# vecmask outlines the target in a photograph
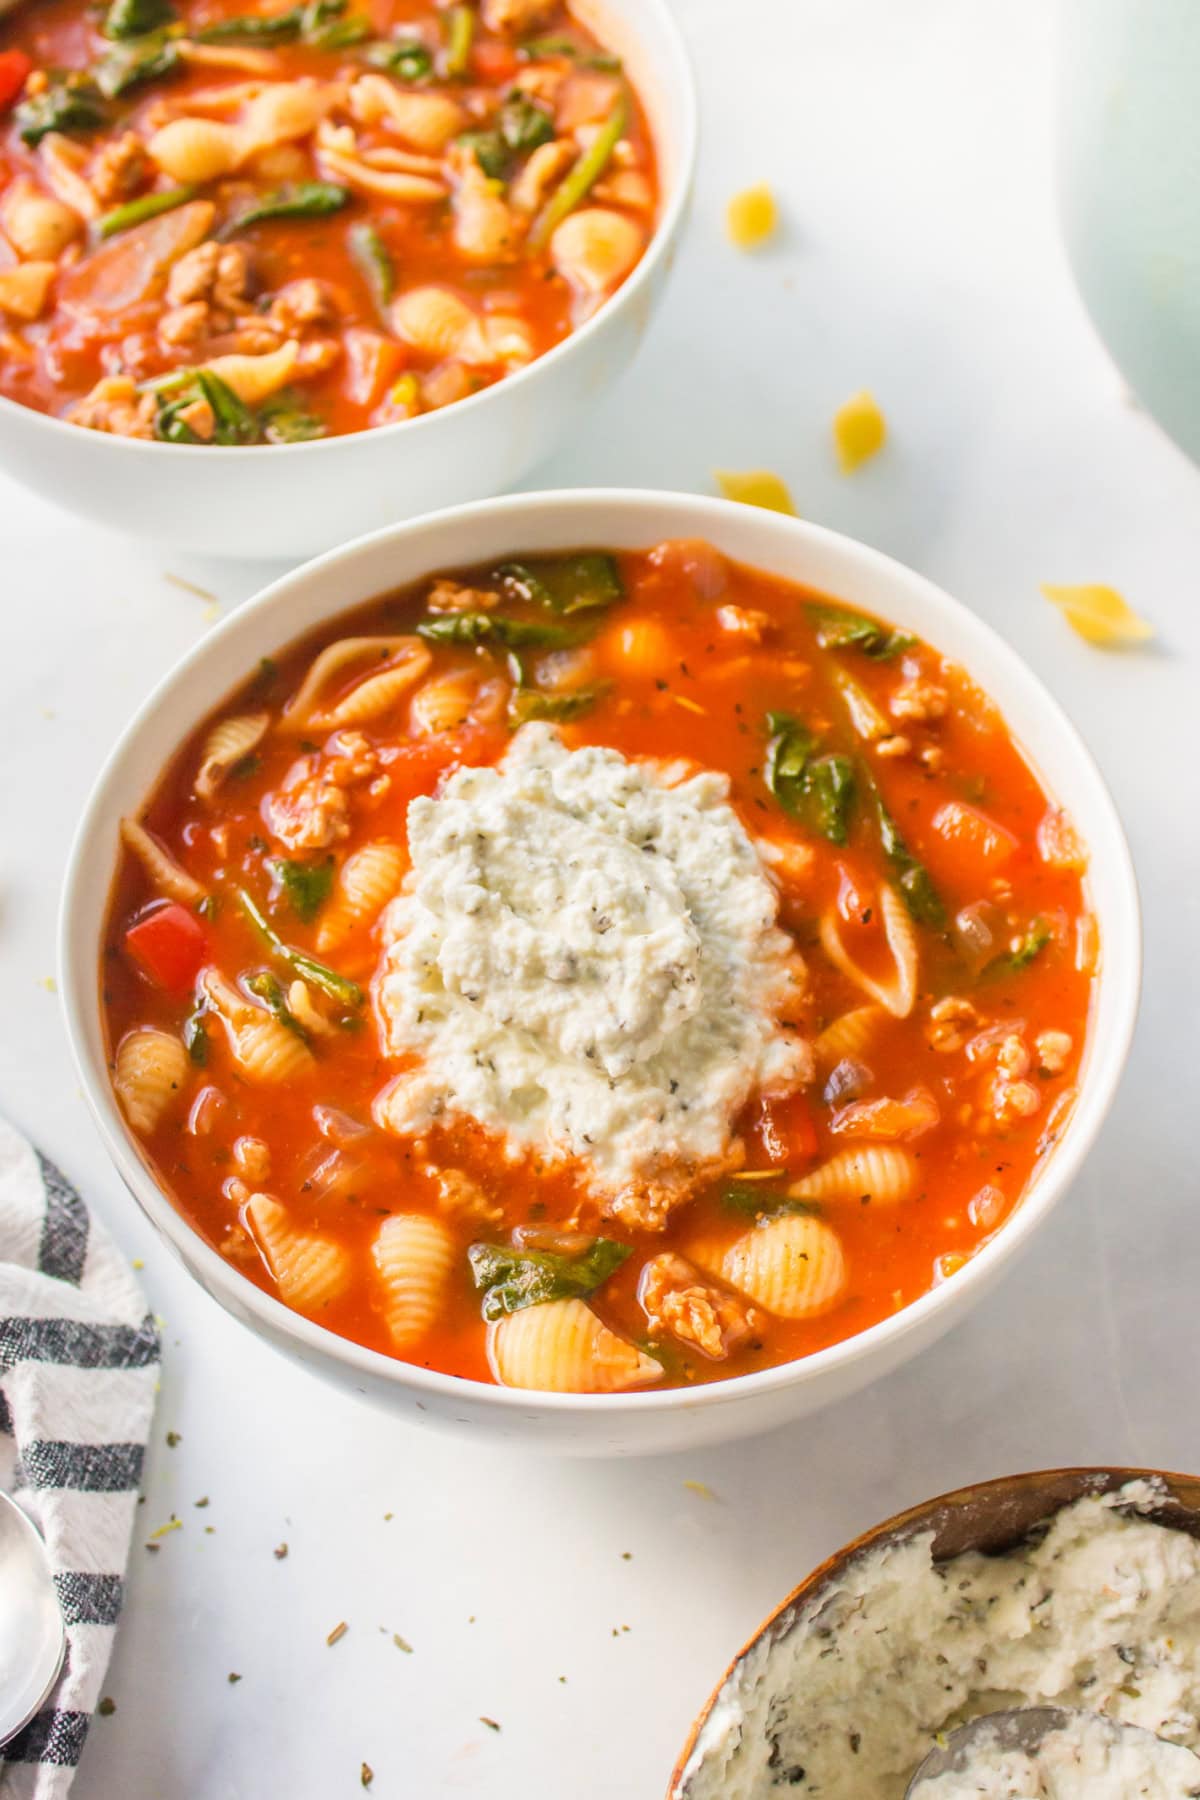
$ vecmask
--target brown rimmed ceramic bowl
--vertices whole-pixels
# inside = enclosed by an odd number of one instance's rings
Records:
[[[1164,1491],[1162,1503],[1148,1510],[1146,1516],[1200,1538],[1200,1477],[1139,1468],[1103,1467],[1033,1471],[972,1485],[918,1504],[869,1530],[820,1565],[772,1613],[734,1659],[697,1718],[671,1777],[666,1800],[700,1800],[701,1793],[724,1791],[710,1786],[721,1712],[754,1686],[770,1679],[772,1650],[813,1617],[852,1561],[876,1549],[932,1530],[934,1561],[947,1560],[967,1550],[994,1553],[1010,1549],[1064,1507],[1088,1495],[1108,1493],[1134,1480],[1152,1481]]]

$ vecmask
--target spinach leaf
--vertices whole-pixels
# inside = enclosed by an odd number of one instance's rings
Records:
[[[541,605],[556,613],[565,614],[609,606],[624,596],[624,587],[616,560],[606,553],[581,553],[553,558],[531,560],[525,563],[510,562],[498,566],[494,577],[512,598]]]
[[[204,1007],[197,1007],[185,1021],[183,1029],[183,1041],[191,1062],[198,1067],[203,1067],[207,1064],[209,1047],[207,1035],[203,1020]]]
[[[524,154],[552,140],[555,135],[554,121],[550,114],[519,89],[515,89],[501,106],[497,118],[499,134],[505,146],[516,155]]]
[[[335,866],[334,858],[330,856],[317,863],[307,863],[281,858],[272,859],[266,865],[278,887],[280,893],[300,920],[310,924],[328,896],[334,878]]]
[[[824,649],[857,648],[874,660],[888,660],[914,644],[915,640],[911,634],[889,628],[878,621],[842,608],[815,604],[808,607],[809,618],[817,628],[817,642]]]
[[[726,1209],[742,1216],[770,1218],[796,1214],[815,1214],[820,1210],[809,1203],[794,1199],[785,1193],[770,1189],[763,1191],[769,1185],[749,1182],[738,1183],[735,1179],[721,1189],[721,1202]]]
[[[884,802],[873,776],[865,767],[860,766],[859,777],[873,804],[882,849],[892,879],[914,920],[935,930],[945,930],[947,919],[945,908],[928,871],[910,849],[894,817]]]
[[[227,222],[219,234],[223,239],[235,235],[249,226],[268,220],[296,217],[311,218],[328,216],[341,210],[350,200],[350,190],[341,184],[318,181],[311,181],[285,185],[271,191],[241,214]]]
[[[262,435],[268,443],[279,444],[311,441],[324,437],[327,431],[325,419],[307,409],[295,389],[282,389],[262,404],[258,413]]]
[[[767,786],[787,811],[831,842],[840,845],[847,843],[850,816],[857,790],[854,767],[848,758],[836,753],[818,754],[819,743],[803,723],[789,714],[771,713],[766,716],[770,736],[764,773]]]
[[[259,441],[260,431],[258,420],[226,383],[208,369],[178,370],[157,384],[158,406],[154,424],[155,435],[162,441],[185,444],[214,443],[225,446],[247,445]],[[183,416],[190,407],[201,400],[206,401],[212,413],[213,427],[210,437],[200,437]]]
[[[512,154],[500,132],[492,129],[463,132],[455,141],[474,153],[475,159],[483,173],[491,179],[503,181],[507,176],[512,164]]]
[[[112,0],[105,15],[101,28],[103,35],[111,40],[121,40],[140,37],[160,29],[174,22],[178,16],[168,0]]]
[[[306,953],[284,943],[246,889],[237,888],[236,898],[243,913],[277,957],[303,979],[335,1001],[354,1009],[361,1008],[365,998],[362,988],[356,983],[340,975]]]
[[[433,71],[433,56],[423,42],[417,37],[402,37],[389,40],[375,40],[366,50],[366,60],[373,66],[384,70],[398,79],[407,82],[417,82],[430,76]]]
[[[92,75],[99,90],[108,99],[116,99],[136,87],[177,72],[180,61],[176,42],[160,34],[134,39],[118,44],[93,66]]]
[[[55,79],[45,90],[23,101],[15,108],[14,117],[22,142],[35,147],[49,132],[86,135],[103,129],[108,124],[108,111],[103,96],[86,72],[77,71]]]
[[[297,6],[276,14],[258,14],[234,15],[205,27],[193,34],[196,40],[203,43],[276,42],[295,41],[301,34],[305,9]]]
[[[372,28],[370,20],[360,14],[343,18],[334,18],[324,23],[306,22],[301,31],[302,41],[312,48],[328,52],[348,48],[363,42],[371,36]]]
[[[175,208],[191,200],[199,190],[193,185],[151,193],[117,207],[102,215],[96,222],[95,231],[101,239],[105,239]]]
[[[468,1257],[475,1286],[484,1293],[482,1313],[489,1322],[529,1306],[557,1299],[591,1294],[617,1270],[631,1254],[631,1247],[612,1240],[597,1238],[586,1252],[573,1258],[545,1251],[521,1250],[477,1241],[468,1248]]]
[[[549,57],[566,57],[587,69],[608,72],[619,72],[622,66],[620,58],[613,54],[605,51],[594,52],[579,45],[567,36],[548,34],[527,40],[520,46],[519,54],[523,60],[539,60]]]
[[[600,683],[568,692],[555,694],[521,685],[511,693],[507,711],[508,722],[515,727],[532,720],[568,721],[584,714],[597,704],[610,684]]]
[[[245,985],[249,991],[262,1001],[267,1010],[287,1028],[303,1040],[307,1041],[307,1032],[286,1004],[286,999],[278,979],[268,971],[262,971],[246,979]]]
[[[1016,972],[1029,966],[1053,940],[1054,935],[1052,927],[1046,919],[1039,917],[1033,921],[1015,947],[997,961],[992,967],[1002,967],[1008,971]]]
[[[348,228],[347,241],[352,257],[367,283],[377,310],[383,312],[393,298],[395,290],[395,270],[390,252],[375,224],[369,221],[361,221]]]
[[[422,620],[416,627],[417,633],[428,641],[464,645],[494,644],[506,647],[531,647],[554,648],[564,647],[577,641],[576,634],[562,626],[504,619],[485,612],[461,612]]]

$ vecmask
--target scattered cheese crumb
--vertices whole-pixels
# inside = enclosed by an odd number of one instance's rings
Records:
[[[166,572],[163,577],[165,581],[205,601],[216,604],[218,599],[211,591],[171,572]]]
[[[139,1271],[143,1270],[145,1266],[144,1259],[140,1258],[134,1258],[131,1262],[131,1268],[135,1271]]]
[[[204,623],[209,624],[216,622],[221,614],[221,607],[219,601],[213,600],[203,608],[201,616]]]
[[[845,403],[834,415],[833,434],[839,463],[843,473],[851,473],[881,450],[886,440],[887,432],[886,421],[873,396],[866,390],[862,390]]]
[[[716,1497],[713,1491],[706,1483],[694,1480],[685,1480],[683,1484],[686,1489],[694,1493],[701,1498],[710,1501],[715,1501]]]
[[[173,1516],[168,1522],[155,1529],[150,1535],[151,1540],[160,1539],[171,1532],[182,1529],[182,1520]]]
[[[795,516],[796,510],[786,483],[778,475],[768,470],[734,471],[717,469],[714,473],[719,490],[725,499]]]
[[[485,1726],[494,1732],[500,1732],[501,1728],[500,1724],[496,1721],[488,1717],[480,1715],[480,1722]]]
[[[1074,630],[1089,643],[1106,648],[1143,642],[1154,637],[1154,627],[1133,610],[1117,590],[1103,585],[1061,586],[1042,584],[1041,592],[1057,607]]]
[[[341,1621],[327,1634],[326,1641],[327,1646],[332,1646],[338,1642],[348,1631],[348,1625],[346,1621]]]
[[[47,976],[40,978],[39,984],[43,987],[45,991],[51,994],[57,993],[57,984],[54,976]]]
[[[408,1655],[414,1653],[412,1647],[400,1634],[393,1632],[392,1637],[393,1644],[400,1650]]]
[[[726,212],[726,225],[729,238],[736,247],[745,250],[755,249],[770,239],[776,232],[778,225],[778,210],[772,190],[766,183],[759,183],[737,193],[729,201]]]

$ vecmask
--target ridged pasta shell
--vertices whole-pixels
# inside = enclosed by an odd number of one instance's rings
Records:
[[[436,677],[424,683],[413,696],[409,710],[409,730],[418,735],[436,735],[458,729],[470,716],[472,704],[479,688],[478,676],[469,671],[460,671]]]
[[[468,363],[488,362],[492,355],[478,317],[467,303],[447,290],[434,286],[424,286],[400,295],[390,308],[391,323],[397,335],[415,349],[435,358],[456,357]]]
[[[359,123],[373,125],[383,121],[401,139],[426,152],[437,153],[464,127],[467,117],[459,104],[446,95],[405,92],[382,73],[361,75],[349,90],[348,101],[350,113]]]
[[[884,1206],[896,1204],[909,1198],[917,1191],[919,1171],[916,1159],[901,1147],[887,1145],[840,1152],[806,1176],[791,1184],[788,1191],[792,1197],[819,1202],[850,1201]]]
[[[205,371],[223,381],[245,406],[254,407],[286,386],[296,370],[299,348],[298,340],[288,339],[275,350],[260,354],[231,354],[217,357],[201,365]]]
[[[384,1315],[393,1344],[398,1349],[405,1349],[427,1334],[441,1310],[457,1251],[455,1238],[442,1222],[424,1214],[392,1216],[383,1223],[371,1252],[385,1292]]]
[[[441,202],[447,197],[447,189],[443,182],[428,175],[390,170],[370,165],[364,158],[338,150],[323,148],[319,152],[319,161],[324,174],[362,191],[384,199],[413,204]]]
[[[329,645],[318,655],[280,719],[281,729],[302,733],[315,724],[327,725],[334,716],[343,724],[342,709],[358,692],[357,687],[329,713],[318,712],[316,703],[322,691],[344,670],[361,663],[369,681],[388,671],[403,669],[409,683],[418,680],[429,666],[431,657],[427,648],[417,637],[405,635],[342,638]]]
[[[870,1005],[846,1012],[833,1021],[814,1041],[814,1050],[819,1065],[828,1068],[846,1058],[857,1058],[866,1050],[885,1014],[885,1009],[877,1005]]]
[[[151,160],[166,174],[176,181],[187,184],[208,182],[233,172],[239,165],[243,156],[241,138],[237,127],[221,121],[195,117],[180,117],[163,125],[151,136],[146,147]]]
[[[200,766],[193,784],[195,794],[205,802],[213,797],[234,765],[254,750],[265,735],[270,723],[270,713],[263,712],[250,715],[240,715],[220,721],[209,734],[203,746]]]
[[[178,1037],[146,1025],[125,1034],[118,1047],[115,1060],[114,1086],[130,1124],[144,1136],[154,1131],[173,1099],[184,1088],[192,1067],[188,1052]]]
[[[333,898],[321,921],[316,942],[318,952],[323,953],[337,946],[360,924],[377,915],[398,890],[405,870],[406,857],[399,845],[387,842],[374,842],[364,846],[349,857],[339,872]]]
[[[125,846],[139,861],[152,884],[160,894],[188,906],[193,906],[206,897],[206,891],[137,820],[127,816],[121,820],[120,833]]]
[[[273,1016],[248,1000],[214,968],[210,967],[201,972],[200,985],[212,1008],[221,1019],[235,1061],[248,1079],[266,1085],[283,1083],[305,1073],[314,1066],[314,1059],[303,1039]]]
[[[387,713],[420,676],[428,665],[428,652],[414,652],[401,662],[387,668],[359,683],[348,696],[327,712],[317,715],[313,723],[324,729],[363,725]]]
[[[728,1284],[751,1297],[771,1313],[785,1319],[813,1318],[832,1309],[841,1300],[847,1285],[847,1269],[840,1239],[832,1228],[819,1219],[800,1215],[779,1217],[746,1232],[726,1252],[719,1271]]]
[[[252,1194],[244,1208],[245,1219],[261,1249],[285,1303],[299,1311],[313,1311],[337,1297],[347,1285],[352,1268],[349,1253],[331,1240],[302,1231],[293,1224],[287,1209],[267,1193]]]
[[[919,952],[915,928],[904,902],[890,885],[884,883],[879,890],[879,904],[886,937],[894,962],[894,977],[883,983],[866,971],[849,955],[842,941],[835,911],[831,907],[822,914],[819,926],[820,941],[829,959],[845,975],[897,1018],[905,1018],[911,1013],[917,994],[919,966]]]
[[[644,228],[624,214],[604,208],[590,207],[579,209],[567,216],[555,230],[550,241],[550,253],[555,266],[577,291],[594,296],[609,290],[625,277],[638,261],[645,243]]]
[[[303,80],[272,84],[250,101],[239,129],[243,157],[265,147],[307,137],[325,117],[334,102],[336,91],[329,85]]]
[[[489,1363],[497,1382],[510,1387],[556,1392],[610,1393],[644,1385],[662,1377],[662,1367],[633,1344],[610,1330],[581,1299],[569,1298],[528,1307],[489,1324],[487,1338]]]

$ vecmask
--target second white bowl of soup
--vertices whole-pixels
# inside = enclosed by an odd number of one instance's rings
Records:
[[[604,492],[524,496],[447,513],[364,540],[278,582],[218,629],[153,695],[106,766],[80,830],[64,900],[62,986],[76,1054],[107,1145],[132,1191],[198,1280],[255,1332],[325,1374],[396,1408],[592,1454],[669,1449],[767,1428],[855,1389],[934,1339],[983,1292],[1068,1186],[1110,1105],[1132,1032],[1140,973],[1136,891],[1120,826],[1092,761],[1049,695],[990,629],[921,578],[858,544],[775,514],[686,496]]]
[[[695,155],[696,95],[681,38],[665,0],[486,0],[479,6],[362,9],[349,0],[259,14],[234,0],[159,0],[141,11],[118,0],[53,22],[23,9],[0,21],[0,47],[32,63],[0,148],[0,307],[8,342],[0,381],[0,464],[17,480],[76,512],[127,532],[213,555],[301,558],[396,519],[511,487],[579,421],[629,364],[663,290],[687,204]],[[133,19],[153,14],[158,28],[130,35]]]

